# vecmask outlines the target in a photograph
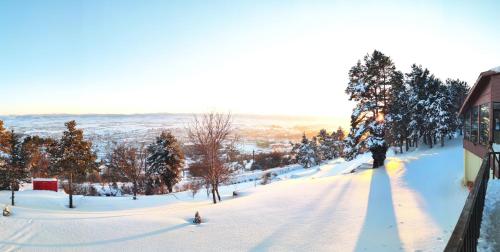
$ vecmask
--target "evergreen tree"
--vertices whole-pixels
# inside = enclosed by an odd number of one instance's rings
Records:
[[[327,129],[321,129],[317,136],[317,140],[319,145],[318,150],[321,154],[322,158],[326,160],[330,160],[336,158],[337,156],[336,154],[335,143],[332,137],[326,130]]]
[[[315,151],[315,145],[311,143],[311,142],[304,134],[300,143],[295,143],[292,149],[292,153],[296,155],[295,156],[296,162],[306,168],[309,168],[319,163],[318,156]]]
[[[449,89],[441,83],[439,84],[438,91],[435,95],[435,99],[431,105],[431,110],[433,110],[432,116],[436,126],[435,125],[436,136],[440,141],[442,146],[444,146],[444,141],[445,137],[450,135],[456,128],[456,114],[453,114],[452,106],[453,106],[451,97],[449,93]]]
[[[73,184],[74,180],[82,179],[88,174],[97,170],[96,155],[92,150],[92,142],[84,140],[82,129],[76,129],[76,121],[70,121],[64,124],[67,128],[63,133],[63,135],[59,141],[51,146],[51,164],[50,169],[52,173],[64,178],[68,179],[69,208],[73,208]]]
[[[410,135],[417,148],[420,137],[426,135],[428,123],[425,120],[429,112],[428,108],[429,104],[428,96],[433,94],[428,89],[429,84],[431,81],[431,75],[428,69],[424,69],[420,66],[413,64],[411,67],[411,72],[406,75],[406,79],[405,81],[408,87],[409,93],[409,109],[411,117],[408,129]],[[427,137],[423,139],[427,142]]]
[[[0,120],[0,155],[3,151],[3,153],[6,153],[9,148],[10,138],[10,132],[8,131],[4,128],[4,124],[2,120]],[[0,156],[1,158],[1,154]]]
[[[461,135],[463,134],[463,125],[464,119],[458,117],[458,113],[464,101],[470,90],[470,89],[466,82],[462,81],[458,79],[447,79],[446,84],[448,87],[449,96],[451,99],[451,114],[457,116],[452,116],[452,122],[450,122],[452,126],[452,131],[459,130]]]
[[[393,90],[392,95],[391,104],[389,108],[389,112],[388,121],[390,127],[391,143],[400,147],[400,153],[404,152],[403,151],[403,144],[406,143],[406,151],[408,151],[409,145],[408,147],[409,127],[410,121],[412,116],[412,112],[409,100],[409,91],[407,85],[404,83],[402,74],[398,71],[396,80],[393,84],[392,89]]]
[[[14,133],[14,131],[11,131],[10,136],[10,140],[8,146],[7,153],[7,157],[3,166],[0,172],[0,179],[9,183],[9,185],[11,192],[11,205],[15,206],[15,192],[23,182],[29,182],[29,172],[25,163],[22,150],[22,146],[19,135]]]
[[[181,180],[181,174],[184,164],[184,154],[176,138],[168,131],[163,131],[160,136],[156,138],[155,142],[148,146],[147,170],[146,172],[148,176],[159,176],[170,192],[173,192],[173,186]]]
[[[343,129],[339,126],[336,132],[332,132],[332,137],[334,148],[334,158],[342,157],[344,152],[345,137],[345,133]]]
[[[26,136],[23,141],[22,146],[22,150],[24,162],[31,173],[32,177],[48,177],[51,175],[49,169],[50,155],[48,151],[49,147],[55,143],[55,140],[51,138],[43,138],[36,136]]]
[[[400,81],[401,74],[398,73],[391,59],[380,52],[375,50],[372,54],[364,57],[363,62],[359,61],[356,65],[352,67],[349,73],[349,83],[346,92],[349,96],[349,100],[357,102],[351,116],[351,131],[346,142],[348,146],[346,159],[353,159],[358,153],[360,145],[366,145],[372,154],[374,168],[378,167],[384,164],[388,144],[386,140],[386,133],[389,129],[386,123],[386,117],[389,111],[390,101],[392,94],[392,85],[396,82]]]

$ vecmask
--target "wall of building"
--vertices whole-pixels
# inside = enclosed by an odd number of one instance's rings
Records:
[[[482,163],[482,158],[469,151],[466,149],[464,149],[464,182],[466,183],[470,182],[474,182],[474,181]]]

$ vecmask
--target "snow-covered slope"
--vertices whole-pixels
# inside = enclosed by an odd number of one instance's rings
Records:
[[[455,140],[446,147],[417,151],[406,154],[388,157],[385,168],[373,169],[359,169],[363,163],[369,162],[369,155],[350,162],[335,161],[307,170],[292,170],[293,174],[280,175],[281,180],[264,186],[255,186],[253,182],[223,187],[225,196],[222,203],[213,206],[202,191],[193,200],[188,192],[157,196],[141,196],[136,202],[127,197],[76,197],[76,209],[65,209],[67,199],[65,193],[45,192],[27,190],[16,193],[18,206],[13,208],[14,214],[10,217],[0,217],[0,251],[16,250],[31,251],[189,251],[197,250],[218,251],[387,251],[442,250],[453,229],[465,201],[467,190],[462,187],[460,182],[463,171],[461,141]],[[205,222],[198,226],[191,224],[191,219],[198,210]],[[7,203],[9,195],[5,191],[0,193],[0,203]],[[240,196],[233,198],[229,196],[234,189],[240,189]]]

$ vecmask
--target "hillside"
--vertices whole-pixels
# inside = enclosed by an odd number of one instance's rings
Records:
[[[76,209],[66,209],[67,198],[64,193],[34,191],[27,189],[16,194],[17,206],[13,208],[14,214],[10,217],[0,217],[0,233],[0,250],[47,251],[69,250],[76,251],[165,251],[190,251],[197,249],[216,251],[261,251],[265,250],[282,251],[298,250],[317,251],[417,251],[439,251],[443,249],[454,227],[467,196],[467,190],[460,185],[463,172],[461,141],[457,139],[448,142],[446,147],[412,151],[401,155],[390,154],[383,169],[364,169],[362,164],[369,160],[369,156],[362,156],[350,162],[336,160],[318,167],[290,171],[294,173],[280,175],[277,180],[267,185],[256,185],[252,182],[224,187],[222,191],[226,195],[220,204],[213,205],[202,190],[193,199],[188,191],[170,195],[142,196],[135,202],[129,197],[76,197]],[[190,224],[196,210],[200,213],[205,222],[198,226]],[[9,203],[9,192],[3,190],[0,194],[0,203]],[[238,190],[240,195],[233,199],[231,195],[233,190]]]

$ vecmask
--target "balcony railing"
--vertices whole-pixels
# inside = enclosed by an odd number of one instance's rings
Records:
[[[468,196],[461,214],[452,234],[445,249],[446,252],[457,251],[477,251],[477,241],[479,237],[484,206],[486,192],[491,169],[493,174],[498,176],[498,170],[500,166],[499,152],[490,152],[483,160],[479,171],[475,179],[473,187]]]

